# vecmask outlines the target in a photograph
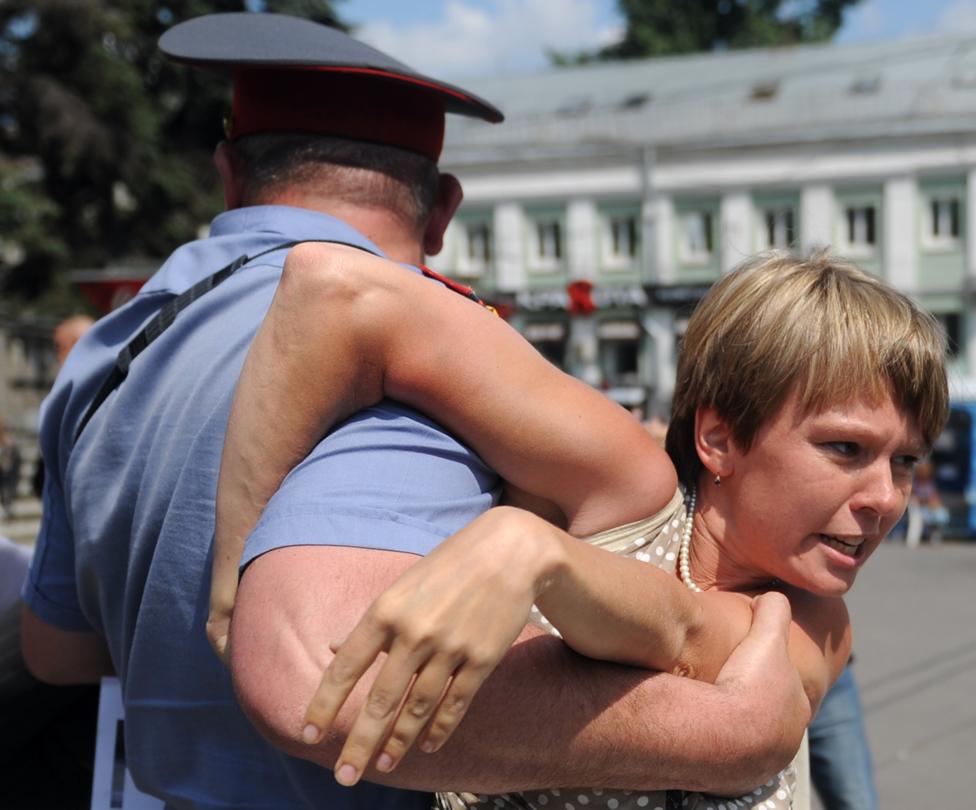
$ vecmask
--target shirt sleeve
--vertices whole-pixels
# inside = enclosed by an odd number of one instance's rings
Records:
[[[432,421],[402,405],[388,400],[345,421],[290,473],[268,505],[247,542],[241,568],[261,554],[276,548],[298,545],[343,546],[398,551],[423,555],[497,502],[499,480],[492,470],[471,450]]]
[[[79,600],[75,576],[75,558],[73,537],[66,514],[66,507],[60,489],[50,473],[45,478],[43,494],[43,513],[40,531],[29,574],[24,586],[22,595],[25,602],[40,619],[63,630],[74,631],[89,631],[93,628],[83,615]]]

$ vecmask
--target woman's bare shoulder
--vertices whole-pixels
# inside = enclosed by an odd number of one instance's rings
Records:
[[[852,634],[849,613],[842,597],[824,597],[796,589],[788,589],[787,593],[793,613],[790,647],[792,656],[801,673],[814,711],[825,693],[841,673],[850,656]]]

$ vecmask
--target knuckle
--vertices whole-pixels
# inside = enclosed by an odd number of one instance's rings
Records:
[[[343,656],[337,655],[325,670],[322,681],[324,686],[341,686],[355,680],[357,676],[353,667],[347,663]]]
[[[428,716],[432,710],[433,704],[431,700],[425,695],[415,695],[410,697],[404,706],[403,711],[408,716],[417,720],[422,720]]]
[[[384,743],[381,750],[392,759],[394,765],[400,762],[414,743],[417,738],[416,729],[407,727],[403,727],[398,723]]]
[[[469,705],[467,695],[460,693],[454,693],[446,696],[440,708],[435,724],[441,725],[444,722],[456,722],[457,718],[463,715]]]
[[[373,740],[366,735],[360,732],[355,732],[348,737],[340,759],[344,761],[357,766],[360,771],[369,759],[373,751]]]
[[[405,644],[414,649],[421,651],[429,650],[437,645],[437,636],[436,629],[428,622],[405,624],[400,631],[400,636]]]
[[[468,668],[479,674],[483,673],[493,667],[499,657],[491,647],[485,645],[481,645],[470,650],[467,656],[467,664]]]
[[[455,662],[459,662],[470,658],[470,651],[466,642],[462,639],[456,639],[450,638],[445,640],[441,643],[439,652],[450,661]]]
[[[395,708],[396,704],[391,698],[389,694],[384,691],[373,691],[367,697],[363,707],[363,712],[368,718],[376,720],[382,720],[388,718],[392,713]]]
[[[363,620],[370,630],[387,631],[397,625],[401,615],[401,610],[388,595],[384,594],[379,597],[369,610]]]

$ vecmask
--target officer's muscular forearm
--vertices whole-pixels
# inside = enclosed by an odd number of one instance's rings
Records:
[[[380,400],[383,394],[383,375],[379,357],[366,346],[359,331],[341,313],[348,312],[349,297],[334,284],[331,304],[336,313],[326,312],[324,302],[308,297],[313,292],[321,292],[321,284],[309,289],[314,277],[304,274],[290,255],[273,302],[250,347],[236,390],[223,449],[216,502],[216,525],[207,635],[219,655],[226,657],[229,622],[236,595],[239,564],[245,540],[256,524],[264,508],[289,471],[302,460],[330,427],[345,417]]]
[[[392,774],[367,773],[366,778],[419,789],[461,789],[496,792],[555,785],[582,785],[648,789],[675,787],[733,792],[750,788],[786,765],[802,736],[802,724],[785,720],[803,714],[795,708],[803,696],[785,650],[785,616],[773,602],[756,622],[758,628],[730,659],[715,686],[587,660],[573,654],[556,639],[529,631],[486,682],[458,730],[438,754],[410,753]],[[414,561],[409,555],[355,549],[296,547],[273,551],[258,558],[245,572],[235,618],[233,672],[241,701],[258,727],[286,752],[332,766],[364,692],[359,691],[344,709],[333,734],[317,747],[301,743],[303,710],[329,658],[328,643],[348,632],[372,599]]]

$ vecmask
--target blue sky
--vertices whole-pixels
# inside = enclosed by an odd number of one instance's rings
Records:
[[[447,79],[539,70],[546,66],[546,48],[561,50],[588,49],[612,40],[622,25],[613,0],[341,0],[336,6],[345,19],[358,27],[358,36],[422,71],[432,73]],[[864,0],[848,14],[837,42],[852,43],[967,30],[976,31],[976,0]]]

